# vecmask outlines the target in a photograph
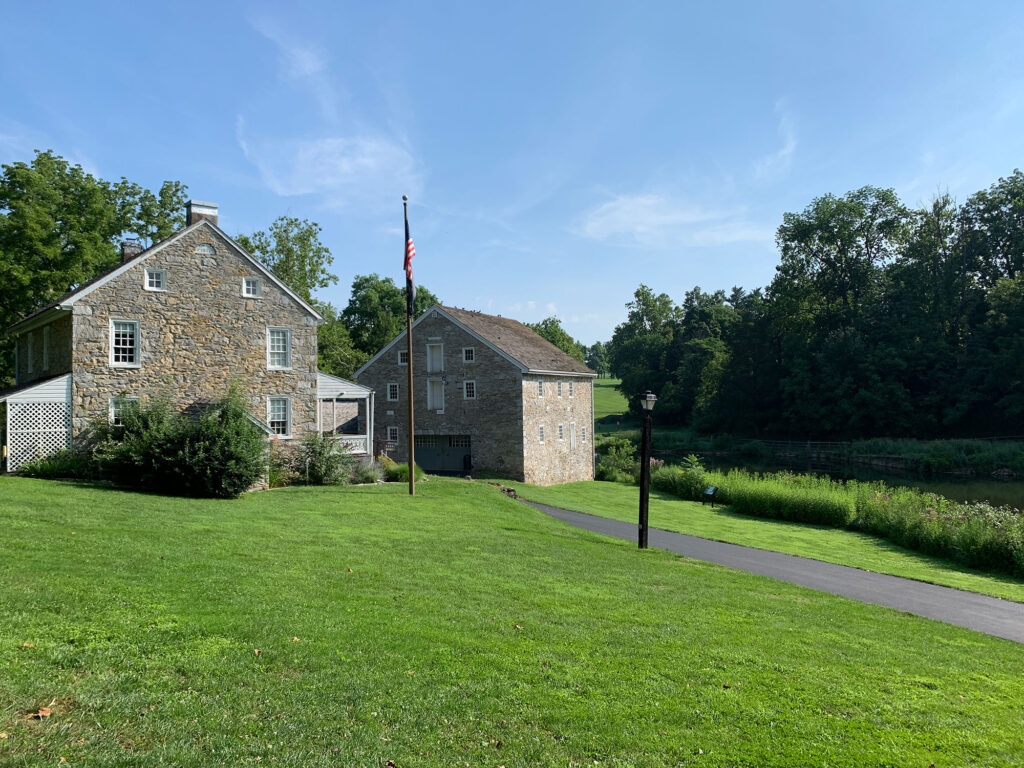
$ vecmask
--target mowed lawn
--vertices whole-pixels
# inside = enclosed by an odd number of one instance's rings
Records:
[[[981,593],[1024,603],[1024,580],[1005,575],[973,570],[944,559],[918,553],[872,535],[830,527],[740,515],[720,505],[714,508],[651,490],[648,521],[651,526],[710,539],[770,550]],[[511,481],[503,481],[525,498],[544,504],[629,522],[638,522],[638,486],[602,481],[572,483],[546,487],[533,486]]]
[[[625,414],[628,408],[627,400],[616,388],[621,381],[620,379],[600,378],[594,380],[594,388],[593,392],[594,402],[594,417],[596,421],[606,416],[612,415]]]
[[[157,765],[406,766],[938,766],[1004,766],[1018,764],[1023,753],[1024,647],[943,624],[616,541],[564,526],[478,482],[430,479],[409,499],[404,485],[270,491],[234,501],[189,500],[0,476],[0,734],[0,765]]]

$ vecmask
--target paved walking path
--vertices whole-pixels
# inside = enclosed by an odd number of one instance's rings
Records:
[[[649,545],[699,560],[710,562],[874,604],[957,625],[1024,644],[1024,604],[961,590],[780,553],[705,539],[655,528],[649,528]],[[636,541],[638,525],[522,500],[531,506],[571,525],[616,538]]]

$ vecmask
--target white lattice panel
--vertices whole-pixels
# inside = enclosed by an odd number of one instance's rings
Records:
[[[32,460],[70,447],[71,421],[71,409],[69,404],[58,402],[8,402],[8,428],[8,471],[15,472],[23,464]]]

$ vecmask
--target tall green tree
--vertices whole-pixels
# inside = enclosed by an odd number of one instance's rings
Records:
[[[316,307],[323,316],[325,321],[318,330],[318,364],[319,370],[350,380],[358,368],[369,359],[370,355],[356,348],[338,309],[331,304],[317,303]]]
[[[586,350],[584,346],[573,338],[562,326],[560,320],[553,315],[537,323],[526,323],[528,327],[563,351],[577,361],[584,362]]]
[[[609,358],[606,344],[599,341],[591,345],[587,350],[585,362],[588,366],[602,377],[608,377],[611,375]]]
[[[50,151],[38,151],[31,162],[16,162],[0,167],[0,387],[13,384],[13,342],[1,332],[22,317],[43,306],[117,263],[119,240],[125,236],[162,236],[169,221],[173,221],[183,206],[185,187],[177,182],[165,182],[159,195],[125,181],[113,185],[92,175]]]
[[[320,240],[321,226],[315,222],[282,215],[274,221],[266,231],[257,231],[249,235],[237,235],[236,240],[246,250],[261,261],[290,288],[308,302],[312,301],[314,292],[337,282],[337,277],[328,270],[334,259],[328,248]]]
[[[350,299],[341,316],[345,322],[355,348],[368,355],[373,355],[405,329],[406,313],[405,289],[397,286],[391,277],[383,278],[376,273],[368,275],[357,275],[352,283]],[[441,302],[426,286],[417,286],[414,307],[414,319],[430,306]]]
[[[626,321],[616,327],[609,345],[610,367],[621,380],[618,388],[627,399],[633,412],[639,412],[638,397],[647,390],[659,394],[674,373],[667,359],[682,319],[682,310],[674,304],[667,294],[655,294],[648,286],[641,284],[634,294],[633,300],[625,305],[628,311]]]

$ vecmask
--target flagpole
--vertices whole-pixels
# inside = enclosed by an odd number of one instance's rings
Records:
[[[415,496],[415,461],[414,438],[414,407],[413,374],[413,347],[411,334],[412,324],[412,299],[410,295],[411,287],[407,271],[406,291],[407,319],[407,361],[408,383],[408,457],[409,479],[409,492],[410,496]],[[404,257],[408,260],[409,234],[407,204],[408,197],[403,195],[403,203],[406,239]]]

